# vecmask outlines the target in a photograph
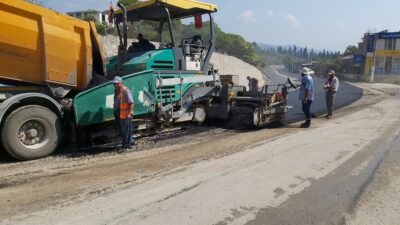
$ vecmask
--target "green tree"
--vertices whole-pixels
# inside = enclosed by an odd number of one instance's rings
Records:
[[[352,55],[357,53],[358,52],[358,48],[357,47],[353,45],[349,45],[348,47],[347,45],[346,51],[345,49],[344,55]]]
[[[109,33],[108,28],[108,26],[104,24],[96,23],[95,22],[96,29],[98,34],[103,35],[103,36],[108,34]]]
[[[88,14],[88,16],[87,14],[83,20],[90,22],[94,22],[97,23],[97,21],[96,17],[92,14]]]
[[[306,46],[303,50],[302,57],[304,58],[308,58],[309,54],[308,56],[308,50]]]
[[[311,49],[310,53],[310,57],[313,58],[315,54],[314,49]]]
[[[293,55],[295,55],[296,57],[297,51],[297,47],[298,46],[294,45],[293,50]]]

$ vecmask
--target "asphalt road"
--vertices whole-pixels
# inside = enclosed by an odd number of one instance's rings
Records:
[[[344,81],[340,81],[340,88],[336,96],[335,104],[335,108],[340,108],[350,104],[357,100],[361,98],[363,93],[362,89],[354,86]],[[318,116],[324,115],[326,113],[325,92],[323,88],[324,82],[327,80],[324,78],[317,77],[314,82],[315,88],[315,99],[311,107],[312,113]],[[288,105],[294,108],[290,109],[286,115],[286,122],[294,122],[299,121],[304,119],[304,115],[301,107],[301,103],[298,98],[299,89],[289,93]],[[295,82],[300,82],[301,78],[301,74],[293,74],[286,72],[283,70],[276,70],[272,68],[267,68],[265,72],[270,79],[273,84],[282,83],[286,82],[287,77],[291,77]]]
[[[388,152],[399,149],[399,131],[400,116],[397,112],[400,105],[400,88],[379,84],[361,84],[366,94],[361,100],[341,111],[331,120],[316,118],[311,129],[301,129],[293,125],[284,126],[274,129],[262,129],[243,132],[210,130],[186,139],[172,141],[160,148],[149,151],[131,152],[87,158],[82,156],[75,159],[49,158],[16,164],[0,164],[0,201],[2,208],[0,215],[0,224],[116,224],[172,225],[181,224],[207,225],[244,224],[248,225],[285,224],[398,224],[399,219],[374,222],[345,223],[353,217],[352,211],[366,188],[374,178],[374,173]],[[375,189],[371,192],[375,194],[381,189]],[[396,194],[391,198],[396,203]],[[388,174],[394,172],[390,170],[383,173]],[[396,218],[396,214],[392,215],[387,217]],[[381,208],[386,211],[391,209]]]

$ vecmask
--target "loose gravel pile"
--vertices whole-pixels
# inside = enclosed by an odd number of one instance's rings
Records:
[[[243,85],[247,86],[248,84],[247,76],[249,76],[258,79],[259,83],[259,87],[269,82],[266,76],[264,76],[262,72],[255,67],[235,57],[224,54],[218,53],[214,53],[211,58],[211,62],[214,66],[218,70],[220,74],[235,75],[239,75],[239,85]]]
[[[268,79],[262,73],[262,72],[255,67],[235,57],[224,54],[218,53],[214,53],[211,59],[211,63],[215,66],[213,67],[218,70],[220,74],[225,75],[223,74],[230,75],[239,75],[239,85],[243,85],[247,86],[248,82],[247,79],[247,75],[258,79],[259,83],[259,86],[261,86],[268,82]],[[119,39],[115,36],[108,35],[106,36],[99,36],[102,40],[104,49],[107,57],[109,57],[117,54],[118,52]],[[134,39],[128,39],[128,43],[131,43],[138,40]],[[157,48],[159,45],[158,43],[152,42]]]

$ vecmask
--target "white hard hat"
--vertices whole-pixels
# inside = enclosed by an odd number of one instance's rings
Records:
[[[302,74],[310,75],[308,74],[310,74],[310,70],[308,68],[304,67],[302,69]]]
[[[113,80],[113,83],[121,83],[122,82],[122,78],[118,76],[115,76]]]

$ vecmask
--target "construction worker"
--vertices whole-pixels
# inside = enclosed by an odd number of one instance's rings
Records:
[[[113,6],[113,5],[111,0],[109,7],[109,11],[108,18],[109,26],[112,27],[112,25],[114,22],[114,14],[115,10]]]
[[[126,149],[130,149],[132,145],[133,141],[132,136],[132,117],[134,108],[134,104],[133,97],[129,89],[123,85],[122,78],[118,76],[113,78],[114,89],[115,87],[114,96],[114,114],[117,125],[121,135],[122,141],[122,148]]]
[[[252,80],[250,76],[247,76],[249,91],[253,90],[252,89],[252,87],[253,83]]]
[[[248,83],[249,89],[249,91],[258,91],[258,80],[255,78],[253,78],[249,76],[247,76]]]
[[[328,74],[328,78],[326,82],[325,83],[324,88],[326,92],[325,94],[326,96],[327,114],[325,117],[329,119],[330,118],[333,116],[334,109],[335,95],[339,88],[339,81],[337,77],[335,76],[335,72],[334,70],[330,70]]]
[[[253,87],[254,91],[258,91],[259,87],[258,83],[258,79],[254,78],[252,78],[253,83]]]
[[[302,78],[299,95],[299,100],[301,100],[302,104],[302,109],[305,116],[305,122],[300,125],[301,128],[309,128],[311,124],[311,113],[310,108],[311,110],[311,105],[314,99],[314,83],[313,79],[310,75],[310,71],[308,68],[304,67],[301,74]]]
[[[133,42],[131,46],[128,48],[128,52],[132,53],[136,52],[140,52],[154,50],[155,48],[155,46],[142,36],[144,35],[140,33],[137,36],[138,42]]]

